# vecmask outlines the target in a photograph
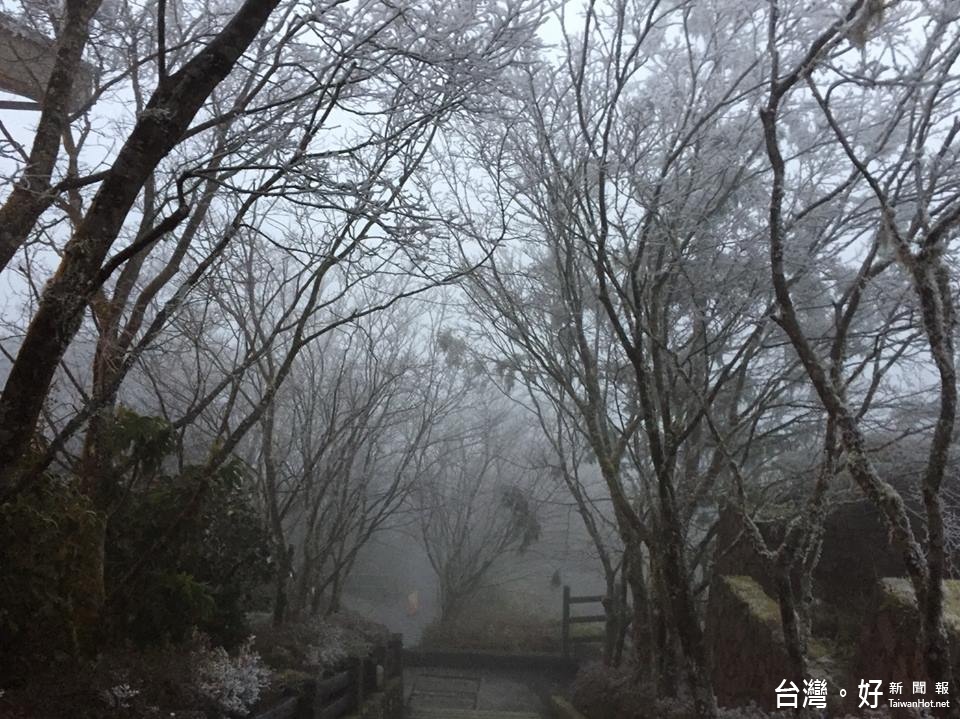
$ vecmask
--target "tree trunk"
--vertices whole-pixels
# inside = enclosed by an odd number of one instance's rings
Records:
[[[624,645],[627,631],[631,623],[628,599],[628,584],[624,573],[621,573],[621,579],[617,598],[620,614],[620,620],[618,625],[613,658],[613,666],[618,667],[622,664]],[[646,647],[644,651],[649,652],[649,615],[645,589],[640,599],[642,606],[639,614],[643,617],[644,623],[641,633],[646,635]]]
[[[314,559],[309,547],[309,542],[305,541],[302,545],[303,559],[299,580],[297,584],[297,591],[294,612],[299,615],[307,613],[310,603],[310,592],[314,579],[315,572],[313,571]]]
[[[294,549],[291,544],[285,548],[280,548],[278,552],[280,557],[275,582],[273,609],[273,626],[281,626],[287,618],[289,601],[288,592],[289,578],[292,570]]]
[[[654,657],[654,648],[651,609],[647,581],[643,567],[644,558],[641,549],[642,545],[638,542],[624,548],[623,573],[624,581],[628,583],[633,600],[632,625],[632,635],[634,647],[634,655],[638,671],[641,677],[650,675]]]
[[[673,489],[669,479],[661,472],[658,478],[658,485],[663,533],[663,561],[661,565],[670,608],[670,613],[683,656],[685,672],[694,703],[695,716],[699,719],[712,719],[717,716],[718,710],[707,657],[706,647],[689,583],[682,533],[674,502]]]
[[[602,661],[605,666],[613,666],[617,639],[619,632],[620,619],[622,610],[619,602],[616,578],[608,573],[605,579],[605,585],[606,589],[604,598],[602,602],[605,616],[604,627],[604,637]]]
[[[796,600],[791,577],[791,565],[782,563],[776,567],[776,587],[785,647],[791,667],[792,677],[789,677],[800,686],[808,676],[806,657],[806,648],[796,606]]]
[[[960,692],[954,685],[954,676],[950,652],[950,647],[943,618],[943,587],[941,578],[931,578],[928,582],[926,595],[922,601],[918,597],[918,607],[922,615],[922,639],[924,651],[924,661],[928,681],[933,684],[946,681],[948,692],[943,698],[949,701],[950,707],[934,709],[934,715],[953,718],[960,717]]]
[[[661,568],[653,549],[651,549],[651,571],[655,600],[651,608],[652,634],[653,645],[652,653],[655,664],[655,679],[658,696],[675,698],[678,694],[676,657],[671,627],[673,621],[669,614],[669,596],[665,586]]]
[[[328,616],[341,610],[342,584],[341,572],[339,569],[335,571],[331,584],[330,593],[330,600],[326,612]]]

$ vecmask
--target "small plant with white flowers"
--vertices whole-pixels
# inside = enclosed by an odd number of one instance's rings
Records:
[[[246,716],[270,682],[270,671],[263,663],[259,654],[252,649],[253,637],[250,637],[233,657],[223,647],[203,648],[195,652],[195,685],[199,693],[226,714]]]
[[[127,683],[122,683],[101,692],[101,696],[108,705],[115,709],[127,709],[131,707],[132,700],[140,694],[140,690],[132,687]]]

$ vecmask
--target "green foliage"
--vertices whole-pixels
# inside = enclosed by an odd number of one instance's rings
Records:
[[[120,633],[143,645],[163,640],[182,641],[195,626],[227,645],[236,645],[247,636],[244,608],[251,591],[269,578],[268,539],[248,495],[242,463],[232,461],[213,473],[205,473],[198,467],[188,467],[181,475],[154,477],[146,491],[134,492],[113,517],[108,532],[107,585],[119,587],[118,609],[113,618]],[[145,554],[150,556],[149,571],[139,573],[125,586],[125,578]]]
[[[102,542],[103,518],[71,482],[44,476],[7,502],[0,504],[0,565],[3,577],[0,588],[0,673],[30,670],[26,658],[76,653],[94,626],[102,592],[98,569]]]
[[[162,418],[141,416],[127,408],[119,407],[113,416],[107,436],[108,452],[115,462],[133,464],[142,472],[151,473],[159,470],[164,459],[174,448],[174,435],[172,427]]]
[[[187,639],[195,626],[226,645],[237,645],[246,638],[245,610],[251,590],[269,579],[267,535],[254,508],[243,464],[235,460],[211,472],[195,466],[172,472],[173,430],[165,421],[121,409],[103,422],[95,476],[41,476],[0,506],[0,668],[23,675],[57,657],[64,658],[101,649],[109,640],[121,644],[131,640],[140,646]]]
[[[188,637],[193,626],[208,623],[214,616],[216,601],[207,585],[196,580],[190,573],[165,570],[147,572],[139,589],[149,591],[149,596],[138,597],[143,600],[132,615],[134,620],[127,628],[127,635],[139,644],[148,644],[159,638],[167,638],[176,642],[182,642]]]

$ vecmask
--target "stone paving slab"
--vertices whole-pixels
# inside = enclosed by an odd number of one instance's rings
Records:
[[[460,709],[471,710],[477,708],[477,702],[481,681],[478,676],[447,672],[438,670],[424,671],[413,672],[410,693],[407,699],[407,704],[413,711],[421,708],[432,709]]]
[[[523,681],[512,673],[478,670],[454,669],[438,667],[417,667],[405,670],[406,703],[410,719],[540,719],[541,702],[535,692]]]
[[[416,676],[416,687],[418,691],[429,692],[438,691],[447,692],[478,693],[481,681],[478,676],[466,675],[462,673],[447,674],[443,673],[421,673]]]
[[[525,712],[508,712],[473,710],[441,709],[432,708],[413,709],[408,715],[408,719],[542,719],[540,714]]]

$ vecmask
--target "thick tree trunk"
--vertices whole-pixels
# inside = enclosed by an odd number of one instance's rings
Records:
[[[658,695],[672,698],[678,696],[677,665],[672,626],[673,620],[669,613],[670,603],[659,562],[651,552],[652,574],[655,600],[651,614],[653,647],[652,651],[655,664],[655,679]]]
[[[605,616],[604,629],[604,637],[602,661],[605,666],[613,666],[622,609],[619,602],[616,578],[608,574],[605,580],[605,596],[603,602]]]
[[[624,646],[628,629],[631,625],[630,608],[628,597],[628,582],[623,572],[621,578],[618,597],[620,612],[620,620],[614,647],[613,666],[619,667],[622,663]],[[647,651],[649,653],[649,613],[647,596],[645,591],[639,599],[642,606],[639,614],[644,618],[644,629]],[[636,610],[633,617],[637,616]]]
[[[342,595],[342,581],[341,572],[338,568],[335,572],[331,582],[330,591],[330,599],[325,614],[330,615],[340,611]]]
[[[294,549],[291,545],[284,548],[280,547],[278,553],[280,557],[275,582],[273,608],[273,626],[281,626],[287,619],[289,603],[288,593],[289,579],[292,570]]]
[[[946,539],[940,490],[949,460],[949,451],[954,441],[958,396],[954,343],[953,339],[956,323],[950,278],[939,252],[932,251],[919,256],[913,268],[915,287],[921,302],[923,321],[933,359],[938,371],[940,381],[939,414],[931,443],[922,485],[922,495],[925,509],[927,534],[925,546],[927,567],[925,593],[917,596],[917,603],[922,615],[926,668],[930,682],[946,682],[950,709],[943,711],[943,716],[960,717],[960,688],[956,685],[943,616],[943,583],[946,561]]]
[[[799,686],[802,686],[802,680],[808,677],[806,657],[806,648],[799,619],[791,575],[791,568],[789,564],[781,565],[776,568],[776,587],[785,647],[791,667],[792,677],[788,677]]]
[[[658,486],[663,534],[663,559],[662,564],[663,578],[669,601],[670,613],[683,656],[684,669],[694,703],[695,716],[699,719],[714,719],[718,711],[707,655],[706,646],[689,582],[681,527],[679,525],[673,494],[673,489],[669,479],[660,473]]]
[[[643,567],[643,556],[640,543],[636,541],[624,549],[623,576],[633,598],[632,633],[634,648],[634,656],[639,676],[648,678],[651,674],[655,655],[653,636],[651,610],[647,580]],[[621,597],[621,607],[625,609],[625,597]],[[623,627],[619,634],[623,636]]]
[[[459,600],[455,597],[452,589],[444,586],[443,582],[441,582],[439,593],[440,607],[440,618],[442,622],[452,619],[458,611],[459,607]]]
[[[678,669],[671,625],[667,615],[662,609],[658,609],[654,618],[656,672],[655,678],[658,697],[677,698],[679,691],[679,686],[677,678]]]
[[[947,682],[947,694],[945,698],[949,699],[950,707],[945,709],[934,709],[936,716],[953,717],[960,717],[960,708],[957,704],[958,691],[954,686],[954,675],[951,662],[949,643],[942,617],[942,611],[928,605],[923,612],[923,636],[925,663],[928,681],[935,685],[942,682]]]
[[[312,596],[309,609],[310,613],[310,616],[318,616],[320,612],[324,595],[322,591],[315,590]]]
[[[303,558],[297,589],[294,611],[297,615],[305,615],[309,610],[311,595],[311,589],[315,579],[315,572],[313,568],[315,563],[315,559],[309,546],[309,542],[306,541],[302,543]]]

